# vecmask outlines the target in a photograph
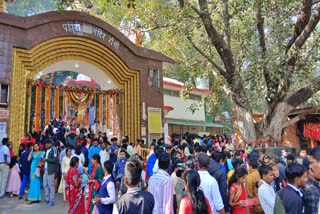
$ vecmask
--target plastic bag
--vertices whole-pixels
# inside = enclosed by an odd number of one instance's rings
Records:
[[[92,214],[99,214],[99,211],[97,206],[96,205],[93,207]]]
[[[36,178],[37,177],[41,177],[40,169],[41,168],[37,167],[35,173]]]
[[[117,208],[116,203],[114,203],[113,206],[113,210],[112,214],[119,214],[119,212]]]

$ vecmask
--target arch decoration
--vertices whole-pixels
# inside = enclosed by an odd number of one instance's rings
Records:
[[[32,48],[28,50],[19,48],[13,48],[13,56],[12,79],[10,99],[9,137],[16,145],[19,145],[20,139],[29,129],[28,125],[30,120],[30,97],[28,96],[27,81],[35,76],[41,71],[47,67],[57,62],[65,60],[78,60],[86,62],[95,66],[102,70],[109,76],[119,89],[125,91],[120,98],[121,107],[120,110],[120,118],[121,122],[120,133],[123,135],[127,135],[132,139],[136,139],[140,137],[140,76],[139,71],[129,69],[120,58],[104,45],[89,39],[75,36],[68,36],[51,39],[36,45]]]

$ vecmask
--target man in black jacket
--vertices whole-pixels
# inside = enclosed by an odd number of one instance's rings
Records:
[[[303,197],[304,213],[313,214],[318,214],[320,208],[318,207],[320,198],[320,184],[319,186],[320,178],[320,146],[316,146],[318,147],[313,148],[310,153],[309,155],[310,163],[308,176],[308,180],[306,186],[302,189]]]
[[[274,213],[282,213],[284,209],[285,213],[293,214],[299,214],[303,213],[303,194],[300,190],[300,188],[304,187],[306,185],[307,179],[307,171],[303,165],[296,163],[292,163],[287,166],[287,167],[285,171],[288,182],[287,186],[279,191],[278,192],[276,198],[274,209]]]
[[[55,173],[57,173],[59,169],[59,158],[58,151],[56,147],[52,146],[52,140],[50,139],[48,140],[47,140],[45,145],[46,147],[46,152],[44,157],[45,163],[45,171],[43,179],[43,184],[45,191],[45,201],[51,208],[54,204],[54,196],[55,192],[54,179]]]
[[[215,178],[218,183],[219,187],[220,194],[223,201],[225,213],[229,211],[228,204],[228,197],[227,192],[228,194],[227,178],[227,174],[221,168],[220,164],[216,161],[211,158],[210,160],[210,164],[208,170],[209,174]],[[214,152],[211,154],[214,155]]]

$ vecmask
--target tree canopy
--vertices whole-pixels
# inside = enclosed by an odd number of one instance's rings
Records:
[[[143,39],[143,46],[162,52],[176,59],[177,63],[168,73],[175,78],[193,83],[194,77],[212,76],[212,104],[219,102],[229,94],[236,109],[238,118],[238,127],[247,141],[255,141],[258,135],[271,136],[281,141],[282,129],[301,119],[301,114],[288,121],[288,115],[291,110],[306,103],[318,103],[317,93],[320,89],[319,62],[319,30],[318,23],[320,19],[320,0],[286,0],[280,1],[268,0],[264,1],[260,0],[159,0],[155,1],[133,0],[83,0],[86,10],[97,15],[116,27],[122,29],[124,33],[138,35]],[[57,5],[61,8],[74,5],[74,0],[60,0]],[[263,116],[260,122],[254,123],[252,117],[253,112],[260,112]]]

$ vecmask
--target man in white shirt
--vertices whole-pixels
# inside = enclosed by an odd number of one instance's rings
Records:
[[[113,179],[112,176],[111,177],[114,165],[110,160],[104,162],[103,167],[104,165],[104,177],[99,190],[99,197],[96,197],[94,200],[96,203],[98,207],[99,213],[112,213],[113,211],[113,205],[116,201],[116,195],[115,184]]]
[[[149,178],[149,192],[153,195],[155,200],[155,204],[153,212],[155,214],[173,214],[173,184],[172,180],[170,176],[167,172],[167,170],[169,167],[170,163],[170,159],[169,155],[165,152],[164,151],[159,154],[158,160],[159,166],[159,170]]]
[[[9,139],[7,138],[3,138],[2,141],[2,145],[0,148],[0,198],[1,200],[4,196],[6,188],[9,172],[10,156],[10,152],[8,147],[7,146]]]
[[[265,214],[272,214],[274,209],[276,194],[273,188],[272,183],[274,178],[273,171],[272,167],[268,165],[264,165],[260,166],[259,171],[261,178],[262,185],[258,188],[258,195],[260,203]]]
[[[201,183],[200,184],[200,188],[204,193],[205,196],[208,200],[210,204],[212,211],[213,214],[223,214],[225,213],[224,206],[219,189],[218,183],[217,182],[214,177],[213,177],[207,172],[210,162],[210,157],[205,153],[202,152],[198,154],[198,160],[199,168],[198,172],[200,176]]]
[[[109,147],[106,142],[102,142],[101,145],[101,151],[99,152],[101,164],[103,165],[105,161],[106,161],[110,159],[110,151]]]
[[[79,136],[80,134],[80,125],[78,123],[76,130],[76,135]]]

